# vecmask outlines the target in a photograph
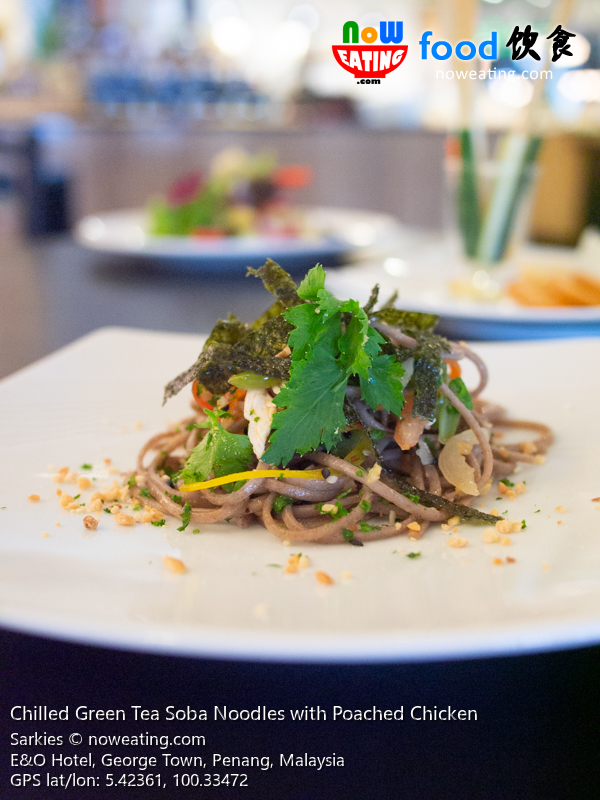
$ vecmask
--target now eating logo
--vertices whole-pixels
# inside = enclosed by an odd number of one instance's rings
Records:
[[[409,46],[400,44],[403,39],[403,21],[381,21],[379,32],[373,27],[369,26],[364,28],[360,32],[360,38],[365,44],[359,45],[359,25],[354,21],[347,21],[343,27],[343,45],[333,45],[332,50],[338,64],[347,71],[353,74],[355,78],[359,78],[361,83],[380,83],[380,79],[398,67],[404,61]],[[382,44],[374,44],[379,40]]]

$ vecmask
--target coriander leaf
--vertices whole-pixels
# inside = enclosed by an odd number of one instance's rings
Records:
[[[252,461],[253,457],[252,446],[249,439],[246,435],[230,433],[223,428],[216,413],[207,410],[208,424],[209,430],[201,441],[191,452],[181,473],[181,477],[186,484],[205,481],[213,470],[215,477],[221,477],[245,470]]]
[[[368,375],[366,379],[360,377],[361,397],[371,408],[376,409],[381,405],[385,410],[400,416],[404,403],[403,389],[401,379],[404,374],[404,368],[393,356],[380,354],[374,357],[368,370]]]
[[[140,495],[147,498],[151,498],[152,496],[148,488],[147,487],[143,487],[140,491]]]
[[[135,474],[132,474],[129,479],[128,478],[127,485],[131,488],[132,488],[136,485],[136,481]]]
[[[381,526],[375,526],[371,525],[365,521],[363,520],[359,522],[359,530],[364,533],[365,532],[369,532],[372,530],[381,530]]]
[[[514,482],[512,482],[507,478],[505,478],[500,480],[500,483],[502,483],[507,486],[507,487],[512,488],[515,486]]]
[[[315,301],[319,299],[319,290],[324,290],[326,274],[321,264],[317,264],[314,268],[310,269],[306,276],[299,285],[297,291],[298,296],[304,300],[311,301]]]
[[[81,465],[81,469],[84,470],[90,470],[92,469],[92,465],[87,463]]]
[[[347,378],[340,362],[319,347],[313,347],[306,360],[292,363],[290,380],[273,401],[283,410],[274,415],[272,426],[275,430],[271,437],[271,443],[262,460],[271,464],[287,464],[296,452],[303,454],[315,449],[322,443],[329,450],[342,436],[341,432],[347,426],[343,408]]]
[[[185,530],[189,524],[191,520],[192,509],[190,503],[186,502],[182,510],[181,514],[181,518],[182,524],[177,530],[181,532]]]
[[[352,317],[339,341],[339,348],[341,355],[341,362],[350,374],[357,374],[363,378],[367,378],[373,352],[373,348],[365,348],[369,341],[367,337],[368,323],[367,316],[356,301],[348,301],[342,305],[342,312],[352,312]],[[380,349],[375,344],[375,353]]]
[[[293,504],[294,498],[283,495],[277,495],[273,502],[272,506],[272,510],[276,513],[280,514],[287,505]]]
[[[406,554],[407,558],[414,559],[419,558],[421,555],[421,551],[417,551],[415,552],[411,552]]]
[[[159,519],[161,520],[152,520],[151,523],[153,526],[160,527],[165,525],[166,523],[167,522],[163,519]]]
[[[295,326],[288,339],[288,344],[292,351],[292,362],[306,358],[311,348],[317,345],[335,356],[338,350],[337,343],[341,333],[341,316],[325,319],[318,313],[319,309],[315,304],[304,304],[290,309],[284,315],[287,321]]]
[[[354,538],[354,534],[351,530],[344,528],[342,528],[342,532],[344,540],[348,542]]]
[[[369,501],[365,500],[361,500],[359,504],[359,505],[361,509],[364,513],[369,513],[371,509],[371,504]]]

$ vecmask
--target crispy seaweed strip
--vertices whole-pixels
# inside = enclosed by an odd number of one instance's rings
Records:
[[[284,381],[288,379],[291,359],[287,358],[261,357],[232,346],[222,345],[213,352],[211,358],[205,362],[200,362],[196,377],[204,387],[214,394],[221,395],[230,389],[229,378],[241,372],[250,372],[275,378]]]
[[[408,311],[388,307],[387,306],[372,314],[373,319],[383,321],[389,324],[401,328],[404,332],[421,331],[432,331],[438,323],[439,315]]]
[[[303,302],[298,296],[295,283],[286,271],[271,259],[267,259],[264,265],[258,269],[248,268],[247,275],[253,275],[261,279],[266,289],[278,299],[286,308],[297,305]]]
[[[397,299],[399,295],[398,290],[394,290],[392,294],[384,304],[382,305],[381,310],[387,309],[389,308],[393,308]]]
[[[389,466],[382,464],[382,479],[385,478],[385,482],[404,496],[427,507],[432,507],[442,510],[448,511],[450,516],[458,516],[462,521],[492,525],[504,518],[481,512],[476,509],[456,503],[439,496],[416,487]],[[377,442],[373,439],[370,429],[365,429],[374,452],[377,452]],[[352,408],[352,400],[348,398],[347,402]]]
[[[202,353],[193,365],[172,380],[165,386],[163,400],[163,406],[167,401],[167,400],[179,393],[184,387],[195,379],[202,359]]]
[[[406,479],[387,466],[382,465],[382,475],[390,486],[411,499],[417,497],[422,505],[448,511],[451,516],[458,516],[462,521],[492,525],[504,518],[482,512],[470,507],[451,501],[439,496],[415,487]]]
[[[379,291],[379,284],[376,284],[371,291],[369,299],[363,308],[366,314],[371,314],[375,307],[378,301]]]
[[[293,330],[293,326],[285,320],[283,316],[277,316],[265,322],[261,327],[251,329],[241,340],[234,345],[234,349],[246,352],[251,355],[259,357],[270,357],[274,356],[278,353],[286,346],[290,332]]]
[[[180,391],[188,384],[198,377],[198,373],[202,370],[204,364],[209,362],[211,355],[215,349],[222,345],[232,345],[239,341],[247,331],[246,326],[238,319],[234,315],[230,315],[228,320],[219,320],[211,332],[198,358],[194,364],[167,384],[164,391],[163,404],[169,399]]]

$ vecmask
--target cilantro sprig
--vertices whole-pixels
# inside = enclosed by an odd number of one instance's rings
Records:
[[[249,439],[247,435],[229,433],[222,425],[220,420],[225,416],[232,416],[226,412],[206,410],[207,419],[197,423],[197,427],[205,427],[209,429],[207,433],[196,447],[192,450],[180,475],[185,484],[205,481],[212,471],[215,477],[221,477],[246,470],[253,460],[253,450]]]
[[[346,426],[344,407],[346,388],[351,377],[360,384],[362,399],[373,408],[381,406],[387,411],[400,415],[404,402],[401,380],[404,370],[394,357],[380,353],[384,338],[368,324],[367,314],[355,300],[339,301],[325,289],[325,272],[320,264],[307,273],[296,293],[306,302],[289,308],[283,315],[294,327],[287,342],[292,349],[290,379],[273,401],[283,410],[274,415],[270,445],[262,460],[275,465],[287,465],[295,453],[304,454],[324,444],[328,451],[339,441]]]

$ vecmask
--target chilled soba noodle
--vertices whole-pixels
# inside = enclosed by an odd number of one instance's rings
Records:
[[[154,436],[140,452],[137,466],[138,484],[131,494],[187,525],[226,521],[243,528],[259,523],[281,540],[355,545],[408,533],[418,540],[432,523],[445,523],[451,518],[494,525],[500,518],[469,507],[475,499],[489,491],[493,481],[511,476],[519,462],[540,464],[552,440],[552,430],[540,423],[506,419],[503,409],[480,398],[488,380],[486,365],[464,342],[453,343],[431,332],[435,319],[386,307],[376,312],[377,290],[363,310],[351,301],[341,303],[308,282],[321,278],[313,269],[297,289],[279,266],[269,262],[256,272],[278,301],[253,327],[244,326],[233,318],[217,325],[195,365],[167,386],[167,398],[193,380],[194,413],[175,429]],[[324,414],[339,414],[342,404],[344,426],[332,427],[328,441],[325,419],[308,449],[312,408],[320,407]],[[479,375],[477,386],[469,391],[459,376],[464,359],[473,363]],[[523,429],[533,435],[521,443],[503,444],[506,429]],[[310,327],[311,338],[300,336],[305,319]],[[354,330],[358,346],[349,354]],[[332,371],[331,386],[326,385],[328,368]],[[370,354],[371,362],[365,366],[365,353]],[[256,347],[257,330],[262,338]]]

